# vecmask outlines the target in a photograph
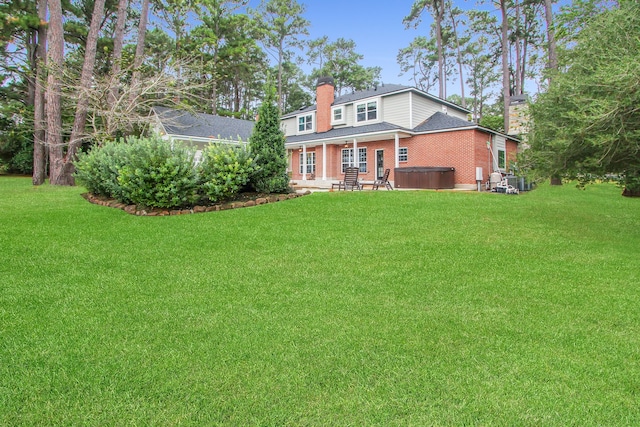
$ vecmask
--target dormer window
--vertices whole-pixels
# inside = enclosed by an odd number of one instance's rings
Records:
[[[378,100],[369,100],[360,103],[356,103],[355,109],[356,111],[356,122],[359,123],[373,122],[378,120]]]
[[[313,114],[307,114],[299,116],[298,117],[298,133],[308,133],[313,132],[314,128],[314,125]]]
[[[332,107],[331,124],[333,125],[346,123],[346,119],[343,106],[338,106],[340,107]]]

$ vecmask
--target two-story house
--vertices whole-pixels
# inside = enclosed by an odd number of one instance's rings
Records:
[[[454,169],[455,187],[472,189],[477,187],[477,173],[481,172],[482,181],[487,181],[491,172],[507,172],[508,162],[516,156],[518,140],[468,121],[470,111],[412,87],[397,85],[383,85],[367,90],[336,97],[332,78],[323,78],[318,81],[315,105],[284,115],[282,121],[293,180],[305,182],[309,185],[325,186],[342,177],[347,166],[359,166],[361,181],[372,181],[382,176],[387,168],[391,170],[390,181],[394,181],[394,169],[408,167],[446,167]]]

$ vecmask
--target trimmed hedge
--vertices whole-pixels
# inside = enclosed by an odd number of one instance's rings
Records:
[[[247,183],[252,175],[258,169],[253,159],[245,148],[226,145],[210,145],[204,150],[202,161],[199,165],[198,171],[202,184],[202,190],[208,197],[210,201],[215,202],[222,199],[228,199],[238,194]]]
[[[245,148],[225,145],[211,145],[204,150],[202,160],[196,167],[194,160],[195,150],[182,145],[168,142],[157,136],[146,138],[129,138],[107,143],[99,147],[95,147],[87,153],[80,153],[76,162],[76,180],[94,195],[110,197],[127,204],[134,204],[151,208],[181,208],[194,205],[201,199],[207,199],[212,202],[233,198],[249,184],[250,179],[259,168]]]
[[[172,144],[156,136],[147,138],[137,138],[133,137],[94,148],[89,153],[79,155],[76,165],[76,179],[92,193],[115,198],[123,203],[140,205],[150,207],[171,208],[189,206],[198,200],[198,178],[194,165],[194,151],[179,144]]]

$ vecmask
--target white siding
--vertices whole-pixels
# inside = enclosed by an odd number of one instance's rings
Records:
[[[354,108],[354,104],[348,104],[344,106],[346,107],[345,108],[344,112],[346,120],[346,126],[350,126],[348,127],[354,126],[355,118]]]
[[[382,98],[381,115],[382,120],[389,123],[407,128],[411,128],[410,111],[410,96],[409,92],[405,92],[396,95],[388,96]]]
[[[442,112],[453,117],[459,118],[464,120],[468,120],[467,113],[460,111],[452,106],[443,104],[434,100],[425,97],[418,94],[413,94],[413,127],[417,126],[437,112]],[[447,110],[443,109],[443,105]]]
[[[505,137],[496,134],[493,138],[493,145],[492,150],[493,154],[494,170],[499,170],[505,173],[506,169],[506,141]],[[505,164],[503,168],[499,168],[498,164],[501,150],[504,154],[505,158]]]
[[[448,111],[447,114],[461,119],[467,121],[468,121],[469,118],[467,113],[458,110],[449,106],[447,107]]]
[[[295,116],[294,117],[288,118],[281,121],[281,126],[285,134],[285,136],[292,136],[297,134],[297,120]]]
[[[417,94],[414,94],[412,98],[413,98],[413,106],[412,110],[413,114],[413,127],[417,126],[423,122],[437,112],[442,112],[442,104],[441,104]]]

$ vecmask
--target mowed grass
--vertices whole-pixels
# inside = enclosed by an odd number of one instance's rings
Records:
[[[82,188],[32,187],[26,178],[0,178],[0,425],[496,425],[640,425],[640,200],[621,197],[619,188],[604,183],[581,191],[568,184],[560,188],[546,186],[519,196],[454,192],[415,191],[318,193],[293,200],[237,210],[173,217],[134,217],[121,211],[90,204],[80,197]]]

